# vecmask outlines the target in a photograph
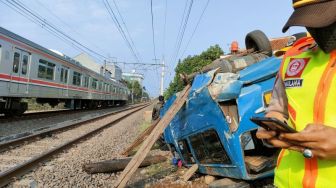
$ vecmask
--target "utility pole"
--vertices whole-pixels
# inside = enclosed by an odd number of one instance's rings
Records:
[[[132,84],[132,104],[134,104],[134,83],[135,81],[133,79]]]
[[[162,67],[161,77],[160,84],[160,91],[159,89],[160,95],[163,95],[163,83],[164,79],[163,81],[164,77],[164,66],[165,68],[164,63],[164,56],[162,59],[162,64],[158,63],[159,64],[155,63],[158,62],[156,61],[161,59],[153,59],[155,62],[154,66],[155,65],[158,65]]]
[[[108,61],[104,60],[104,66],[103,70],[104,68],[103,72],[103,76],[106,77],[106,72],[107,62]]]

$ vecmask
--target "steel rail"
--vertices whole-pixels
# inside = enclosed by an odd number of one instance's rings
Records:
[[[70,114],[78,113],[87,111],[102,110],[109,108],[120,108],[120,106],[111,106],[107,107],[103,107],[95,109],[75,109],[77,110],[70,109],[66,109],[52,110],[32,112],[25,112],[25,113],[18,116],[6,116],[4,115],[0,116],[0,122],[2,123],[15,122],[15,121],[30,120],[36,118],[36,117],[41,118],[46,118],[54,116],[61,115],[65,113]]]
[[[0,173],[0,188],[12,182],[13,178],[22,176],[36,167],[40,165],[40,163],[69,147],[78,142],[96,134],[97,133],[107,128],[112,126],[131,115],[135,112],[139,111],[151,105],[147,103],[145,104],[134,107],[125,109],[100,116],[93,119],[83,121],[79,123],[75,123],[76,125],[83,124],[96,120],[125,111],[130,110],[130,112],[123,116],[118,118],[117,119],[103,125],[98,128],[88,132],[67,142],[60,145],[39,155],[32,158],[16,166],[5,171]],[[15,141],[11,141],[10,143],[14,143],[14,145],[18,145],[18,143],[25,143],[27,140],[32,139],[37,137],[41,137],[41,133],[40,135],[28,136],[31,138],[25,138],[19,139]],[[9,148],[11,147],[9,143],[1,144],[0,148]],[[49,132],[48,130],[49,134],[53,132],[58,132],[61,130],[54,130]],[[46,132],[42,134],[47,134]]]
[[[49,129],[48,130],[39,132],[26,136],[16,139],[1,143],[0,144],[0,152],[2,152],[8,149],[8,148],[12,148],[17,146],[23,143],[28,143],[42,137],[49,136],[54,133],[56,132],[63,131],[67,129],[75,128],[75,127],[79,126],[84,123],[88,123],[92,121],[95,121],[102,118],[132,109],[137,107],[139,106],[132,106],[127,108],[116,111],[111,112],[98,116],[88,119],[81,120],[77,121],[72,124],[60,127]]]

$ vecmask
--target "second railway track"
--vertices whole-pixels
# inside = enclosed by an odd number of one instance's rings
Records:
[[[28,172],[37,166],[43,161],[62,151],[68,147],[99,132],[104,129],[113,125],[137,111],[138,111],[150,105],[148,103],[131,107],[121,110],[104,114],[100,116],[89,119],[66,126],[38,133],[5,143],[0,144],[0,186],[3,186],[11,182],[13,178],[18,177]]]

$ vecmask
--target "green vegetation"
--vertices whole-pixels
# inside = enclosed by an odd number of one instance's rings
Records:
[[[140,128],[139,132],[141,132],[141,133],[145,131],[151,124],[151,122],[147,121],[143,121],[141,125],[140,124]]]
[[[142,97],[149,98],[149,96],[147,92],[146,93],[144,89],[143,89],[138,81],[128,81],[124,80],[124,82],[125,82],[127,86],[130,91],[130,99],[131,101],[132,90],[133,92],[133,96],[134,102],[138,102],[141,101]]]
[[[32,99],[24,99],[23,102],[27,102],[28,104],[28,111],[37,111],[52,110],[65,109],[64,104],[65,103],[61,103],[54,107],[54,108],[50,106],[50,105],[46,103],[47,104],[41,104],[37,103],[35,98],[30,98]]]
[[[183,83],[179,76],[181,73],[190,74],[194,72],[200,71],[203,67],[209,64],[216,59],[217,59],[222,55],[224,54],[223,50],[218,46],[220,45],[213,45],[215,46],[210,46],[207,50],[203,52],[199,55],[189,56],[181,61],[180,59],[175,69],[175,75],[173,80],[169,85],[164,94],[166,100],[170,97],[175,93],[180,91],[184,88]]]

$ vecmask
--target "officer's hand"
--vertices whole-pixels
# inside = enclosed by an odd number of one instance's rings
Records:
[[[275,147],[281,148],[285,148],[287,149],[291,148],[292,149],[298,149],[297,146],[296,146],[288,141],[280,139],[275,131],[269,131],[262,128],[259,128],[256,134],[257,138],[265,140],[268,144],[270,144]]]
[[[279,135],[277,132],[273,131],[269,131],[262,128],[259,128],[256,134],[257,138],[265,140],[267,143],[273,145],[274,147],[285,148],[290,149],[288,148],[295,149],[300,149],[300,148],[285,140],[280,139],[278,136]],[[280,119],[278,120],[284,121],[285,119],[280,113],[274,112],[270,112],[266,114],[266,117],[270,117]]]
[[[296,148],[289,148],[297,151],[302,152],[304,148],[309,148],[313,152],[313,156],[315,156],[321,159],[332,160],[336,160],[336,128],[331,127],[329,126],[312,124],[308,124],[304,130],[298,133],[284,133],[279,136],[281,139],[287,141],[296,145]]]

